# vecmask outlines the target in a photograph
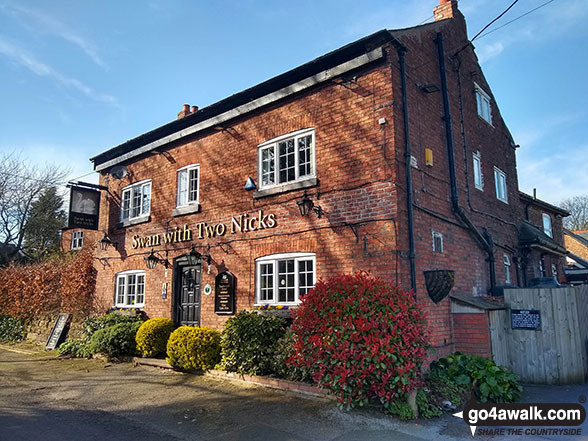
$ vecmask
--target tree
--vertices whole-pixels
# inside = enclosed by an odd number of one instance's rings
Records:
[[[62,208],[63,204],[63,200],[62,196],[58,195],[56,187],[49,187],[43,191],[39,198],[32,203],[30,213],[24,228],[24,242],[23,251],[26,256],[36,261],[40,261],[59,250],[60,244],[59,230],[64,226],[67,217],[65,212]]]
[[[42,167],[29,164],[14,153],[0,154],[0,261],[9,262],[25,254],[24,246],[25,226],[29,218],[33,204],[47,188],[54,187],[65,179],[68,171],[57,166],[49,165]]]
[[[588,195],[580,195],[569,198],[561,202],[560,206],[564,209],[570,212],[570,216],[564,217],[564,226],[568,229],[573,231],[582,230],[588,230]]]

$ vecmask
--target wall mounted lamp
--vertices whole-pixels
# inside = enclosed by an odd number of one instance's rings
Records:
[[[321,218],[323,211],[320,205],[315,205],[313,201],[308,196],[306,190],[303,196],[297,203],[301,216],[307,217],[311,211],[315,212],[318,218]]]
[[[154,269],[158,263],[162,264],[167,269],[169,266],[169,262],[166,257],[166,259],[162,259],[156,256],[153,250],[152,250],[148,256],[144,259],[146,263],[147,268],[150,269]],[[166,253],[167,255],[167,250]]]
[[[210,266],[211,262],[212,262],[212,258],[209,252],[207,254],[203,255],[200,253],[192,246],[190,250],[185,256],[188,262],[188,265],[193,266],[198,265],[204,258],[209,266]]]
[[[113,246],[115,250],[116,248],[117,250],[118,243],[117,242],[113,242],[109,237],[105,231],[104,234],[103,238],[99,240],[100,248],[103,251],[107,250],[110,246]]]
[[[440,90],[438,86],[434,84],[429,83],[427,84],[417,84],[417,87],[424,92],[428,94],[430,93],[434,93],[440,91]]]

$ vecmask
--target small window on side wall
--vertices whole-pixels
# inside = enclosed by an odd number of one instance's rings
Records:
[[[497,199],[505,203],[508,203],[508,199],[506,179],[506,175],[503,171],[496,167],[494,169],[495,186]]]
[[[511,284],[511,260],[509,255],[508,254],[504,254],[503,258],[505,274],[505,284]]]
[[[544,212],[542,216],[543,222],[543,229],[544,233],[550,237],[553,237],[552,224],[551,218],[549,214],[545,213]]]
[[[151,187],[151,181],[143,181],[127,187],[122,191],[121,202],[121,214],[120,218],[121,222],[135,219],[150,215]]]
[[[78,250],[82,248],[83,246],[83,231],[75,231],[72,233],[71,250]]]
[[[477,112],[480,117],[485,120],[488,124],[492,125],[491,106],[491,98],[478,84],[474,83],[475,88],[475,92],[477,107]]]
[[[480,151],[473,153],[473,172],[475,188],[483,191],[483,186],[484,186],[481,161],[481,156]]]
[[[432,235],[433,243],[432,241],[433,252],[438,253],[442,253],[444,252],[443,241],[443,234],[439,232],[433,230]]]

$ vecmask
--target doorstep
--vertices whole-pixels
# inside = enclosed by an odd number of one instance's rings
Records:
[[[318,387],[312,385],[275,378],[269,377],[246,375],[218,370],[211,370],[204,373],[204,375],[213,377],[226,379],[254,384],[270,388],[289,391],[309,396],[324,398],[335,399]],[[135,357],[131,360],[138,365],[148,366],[171,370],[175,370],[164,359],[146,358]]]

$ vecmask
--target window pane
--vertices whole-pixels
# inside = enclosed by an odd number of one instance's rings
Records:
[[[126,279],[124,276],[120,276],[119,278],[118,276],[117,293],[116,304],[120,305],[124,304],[125,288],[125,283]]]
[[[303,260],[299,262],[299,296],[305,295],[308,291],[314,287],[313,278],[313,260]]]
[[[151,183],[142,186],[142,206],[141,213],[144,214],[149,214],[150,210],[150,203],[151,187]]]
[[[133,305],[135,304],[136,294],[136,276],[134,275],[128,275],[127,278],[127,288],[126,305]]]
[[[142,195],[141,188],[142,187],[138,186],[131,189],[132,193],[131,208],[131,218],[137,217],[140,215]]]
[[[198,201],[198,189],[199,169],[195,168],[189,171],[189,193],[188,202],[194,202]]]
[[[282,183],[291,181],[295,180],[295,162],[294,139],[288,139],[288,140],[278,143],[279,153],[279,182]]]
[[[262,185],[267,185],[274,184],[274,172],[275,168],[274,147],[272,146],[261,150],[262,172]]]
[[[273,291],[274,287],[273,286],[274,275],[273,270],[273,263],[266,263],[260,265],[260,269],[261,273],[260,278],[260,301],[273,301],[274,296]]]
[[[129,218],[130,214],[130,209],[131,191],[127,190],[123,192],[122,199],[122,203],[121,220],[125,220]]]
[[[481,160],[479,156],[474,154],[473,158],[473,162],[474,182],[476,187],[478,188],[482,188],[482,181],[481,164]]]
[[[278,261],[278,302],[293,302],[295,299],[294,286],[295,284],[294,261],[295,260],[288,260]]]
[[[187,205],[187,170],[182,170],[178,172],[178,188],[177,192],[178,196],[177,203],[178,206]]]
[[[144,275],[138,275],[137,278],[136,303],[139,304],[143,304],[144,302],[144,291],[145,293]]]
[[[299,166],[299,177],[310,175],[312,172],[312,157],[311,159],[312,150],[311,146],[312,142],[312,135],[308,135],[298,139]]]

